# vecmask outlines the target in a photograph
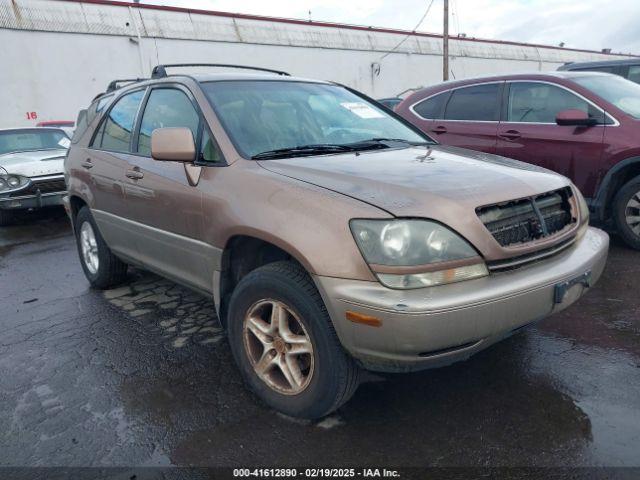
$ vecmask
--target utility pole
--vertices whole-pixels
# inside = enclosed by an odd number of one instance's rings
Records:
[[[443,37],[443,81],[447,81],[449,78],[449,0],[444,0],[444,14]]]

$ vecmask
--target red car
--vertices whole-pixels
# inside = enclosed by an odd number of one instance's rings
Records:
[[[396,107],[396,112],[443,144],[497,154],[541,166],[569,177],[587,198],[594,220],[603,223],[612,221],[623,239],[632,247],[640,250],[640,85],[615,75],[591,72],[563,72],[541,74],[519,74],[448,82],[423,89],[412,94]]]
[[[66,120],[55,120],[51,121],[45,121],[39,122],[35,125],[38,127],[57,127],[55,128],[64,127],[69,127],[71,128],[75,126],[75,122],[74,121]]]

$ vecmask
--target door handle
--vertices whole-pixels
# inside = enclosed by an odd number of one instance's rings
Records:
[[[442,126],[438,126],[430,130],[434,133],[439,134],[447,133],[447,131],[446,127]]]
[[[129,170],[127,170],[125,175],[129,178],[135,180],[141,179],[145,176],[144,175],[141,171],[133,169]]]
[[[507,140],[515,140],[521,137],[521,133],[515,130],[509,130],[505,132],[498,135],[500,137]]]
[[[91,159],[86,159],[85,161],[81,163],[81,166],[86,169],[91,169],[93,166]]]

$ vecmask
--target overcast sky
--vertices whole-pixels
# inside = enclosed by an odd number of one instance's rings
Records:
[[[556,45],[564,42],[566,47],[593,49],[611,48],[615,51],[640,54],[640,0],[450,0],[452,34],[463,33],[475,37]],[[315,20],[413,30],[432,0],[140,0],[144,3],[152,3],[185,7],[301,19],[311,19]],[[443,0],[433,0],[433,4],[427,17],[418,31],[442,33]]]

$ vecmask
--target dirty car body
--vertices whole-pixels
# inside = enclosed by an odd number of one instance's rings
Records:
[[[63,164],[69,143],[69,138],[63,130],[56,128],[0,129],[0,210],[9,211],[39,208],[49,206],[62,205],[62,198],[66,193],[66,189],[63,170]]]
[[[230,342],[235,349],[236,322],[252,321],[264,311],[261,302],[243,305],[241,296],[255,292],[261,276],[275,275],[260,297],[271,313],[289,311],[286,322],[302,324],[295,336],[274,334],[273,324],[258,321],[264,352],[287,359],[287,337],[308,338],[311,359],[292,366],[294,390],[261,371],[273,364],[260,357],[245,370],[243,354],[235,356],[246,379],[263,400],[290,415],[314,417],[334,409],[350,395],[318,409],[291,406],[313,393],[314,383],[304,375],[321,376],[327,367],[339,376],[342,367],[331,364],[341,352],[325,357],[321,330],[331,331],[349,362],[377,371],[408,371],[438,366],[461,360],[521,328],[571,305],[599,279],[607,256],[608,236],[588,224],[588,210],[579,191],[567,178],[544,169],[492,155],[439,145],[414,127],[366,97],[338,84],[267,75],[216,74],[188,76],[175,75],[134,84],[118,91],[103,115],[96,115],[84,133],[77,134],[65,167],[70,191],[66,205],[79,238],[86,226],[77,219],[90,213],[105,244],[121,261],[147,268],[214,298],[219,317],[230,333]],[[169,90],[188,99],[194,113],[184,125],[163,121],[163,129],[147,121],[149,110]],[[273,288],[287,271],[297,272],[291,287],[304,284],[308,302],[297,306]],[[325,318],[305,318],[306,304],[317,303]],[[119,104],[129,117],[116,129],[108,119],[123,118]],[[107,135],[120,135],[117,143],[108,138],[109,150],[98,142]],[[245,336],[244,347],[250,360],[254,344]]]

